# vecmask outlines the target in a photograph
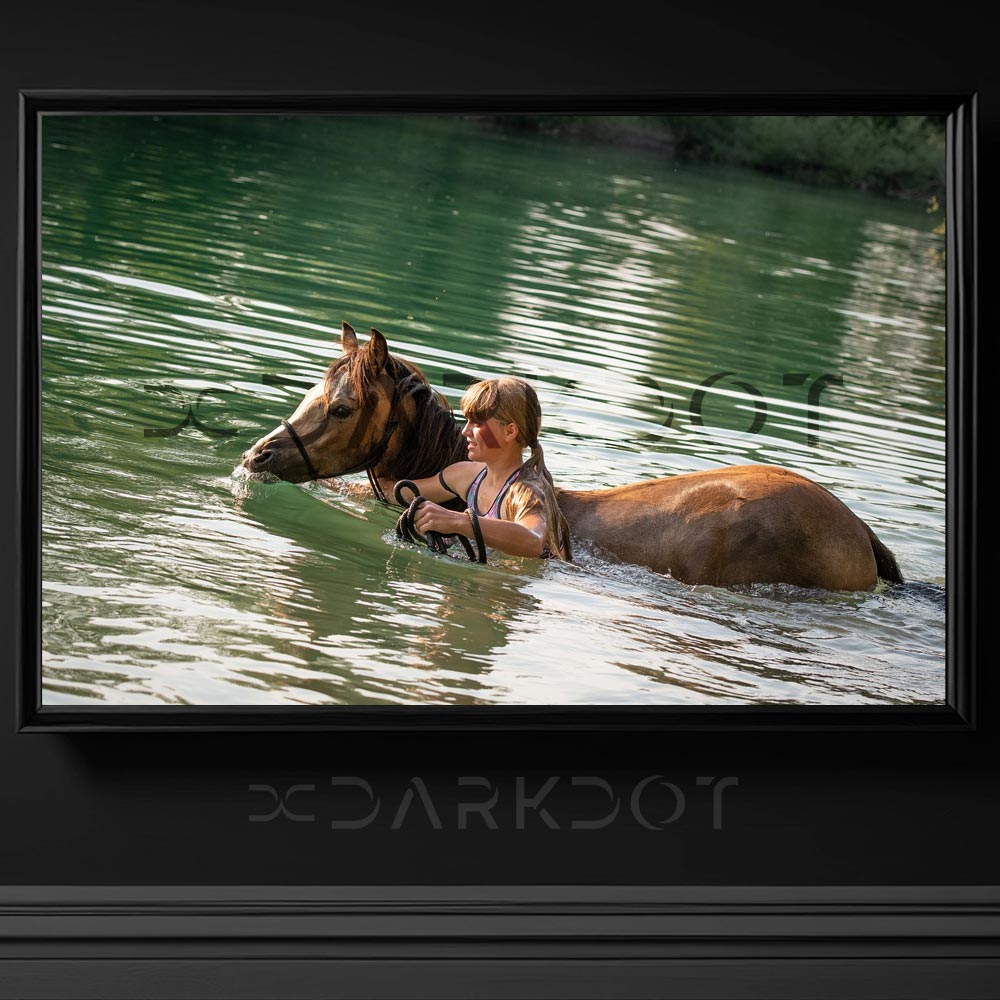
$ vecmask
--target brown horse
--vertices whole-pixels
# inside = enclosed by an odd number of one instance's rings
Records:
[[[747,465],[677,475],[606,489],[585,491],[557,490],[559,502],[575,536],[590,540],[623,561],[643,565],[687,583],[723,586],[777,583],[832,590],[871,590],[879,578],[892,583],[903,582],[895,559],[867,525],[826,489],[792,471],[769,465]],[[292,483],[331,478],[366,470],[375,495],[384,500],[397,480],[431,477],[450,464],[466,459],[465,443],[450,408],[414,365],[390,355],[384,336],[373,328],[368,342],[360,348],[354,330],[345,322],[342,329],[343,356],[331,363],[323,380],[309,391],[291,417],[245,452],[241,463],[253,474],[269,474]]]

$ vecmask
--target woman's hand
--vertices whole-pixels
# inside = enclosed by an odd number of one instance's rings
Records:
[[[516,522],[491,518],[479,517],[479,525],[485,544],[490,548],[515,556],[539,557],[543,551],[545,522],[538,514],[530,513]],[[414,518],[414,527],[423,536],[430,530],[444,535],[457,534],[472,538],[474,534],[470,520],[466,513],[452,511],[426,500],[418,509]]]
[[[415,528],[421,535],[426,535],[429,530],[445,535],[454,534],[462,534],[467,536],[472,532],[469,520],[465,513],[449,510],[430,501],[426,501],[417,508],[413,523]]]

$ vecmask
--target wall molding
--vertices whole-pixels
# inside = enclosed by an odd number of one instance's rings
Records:
[[[996,997],[1000,991],[1000,887],[652,887],[646,886],[394,887],[26,887],[0,887],[0,997],[38,998],[295,997],[633,997],[686,996],[740,998],[865,997]]]

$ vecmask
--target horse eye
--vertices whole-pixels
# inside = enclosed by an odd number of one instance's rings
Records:
[[[351,408],[345,405],[341,405],[336,407],[332,410],[332,414],[336,417],[341,418],[345,418],[351,415],[352,411]]]

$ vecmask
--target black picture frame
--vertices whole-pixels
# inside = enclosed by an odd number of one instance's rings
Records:
[[[978,481],[973,475],[962,501],[966,517],[948,552],[967,551],[965,599],[949,608],[949,631],[959,625],[969,664],[949,722],[874,725],[862,719],[795,724],[647,727],[429,728],[417,736],[396,726],[330,731],[193,729],[187,732],[24,729],[32,715],[20,646],[1,657],[8,709],[0,734],[0,997],[521,997],[994,997],[1000,987],[1000,894],[997,681],[981,656],[989,583],[984,565],[991,527],[977,512]],[[606,12],[600,23],[539,8],[484,12],[478,25],[467,9],[430,19],[424,11],[217,2],[145,8],[115,0],[80,6],[58,0],[0,14],[0,117],[7,155],[0,159],[0,255],[9,425],[25,434],[17,404],[23,371],[14,338],[26,274],[19,271],[18,131],[21,93],[245,94],[522,95],[689,98],[693,108],[741,95],[813,110],[824,99],[912,106],[929,95],[977,106],[969,167],[988,178],[997,143],[997,80],[991,38],[970,3],[924,13],[904,4],[827,6],[809,21],[791,4]],[[16,479],[3,496],[8,572],[0,576],[6,636],[18,634],[24,567],[12,562],[25,519],[24,480]],[[985,449],[985,363],[959,354],[966,422],[954,446],[978,469]],[[629,817],[628,799],[648,778],[665,779],[688,795],[689,813],[652,831]],[[459,826],[459,808],[482,789],[457,784],[461,777],[482,777],[499,796],[498,828]],[[996,305],[977,293],[980,262],[963,268],[962,320],[974,331],[994,328]],[[335,778],[363,779],[384,807],[377,821],[353,831],[332,826],[373,801],[360,785],[333,796]],[[985,190],[956,252],[977,254],[997,211]],[[724,776],[739,778],[719,829],[699,793]],[[622,804],[620,819],[597,829],[578,825],[605,813],[607,798],[588,778],[601,778]],[[509,805],[521,785],[535,795],[558,779],[520,825]]]
[[[23,673],[19,698],[22,731],[117,730],[203,731],[272,728],[335,730],[408,730],[589,731],[687,729],[748,730],[772,728],[792,730],[806,727],[959,730],[974,725],[974,651],[969,642],[976,597],[972,587],[976,546],[964,541],[974,537],[972,500],[976,484],[971,386],[976,383],[977,348],[974,306],[977,105],[974,95],[860,95],[815,97],[745,94],[711,98],[660,94],[638,96],[576,95],[572,96],[326,94],[293,96],[259,93],[221,95],[43,92],[21,92],[22,174],[22,358],[21,387],[23,495],[21,546],[15,557],[21,569],[19,649]],[[946,704],[929,706],[716,706],[632,705],[610,706],[159,706],[43,705],[41,662],[41,440],[40,436],[41,308],[41,132],[44,119],[51,115],[332,114],[794,114],[808,110],[809,114],[916,114],[946,116],[947,150],[947,418],[947,605]]]

